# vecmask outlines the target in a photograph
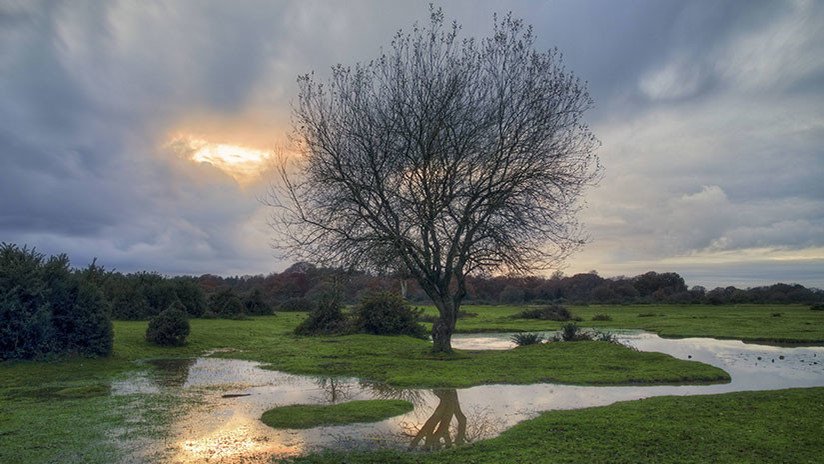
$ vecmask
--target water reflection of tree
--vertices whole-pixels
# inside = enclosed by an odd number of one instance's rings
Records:
[[[457,391],[453,389],[441,389],[431,391],[438,398],[439,402],[432,414],[423,425],[406,425],[407,435],[413,437],[408,449],[414,449],[419,447],[424,450],[435,450],[458,446],[495,435],[500,428],[496,424],[493,415],[483,411],[471,414],[469,418],[461,409]]]
[[[349,382],[333,377],[326,377],[317,379],[316,384],[322,392],[322,396],[312,398],[321,403],[336,403],[340,401],[346,401],[350,399],[354,396],[354,392],[352,390],[352,386]]]
[[[360,381],[359,384],[362,389],[369,390],[373,397],[377,399],[386,399],[403,400],[411,402],[416,407],[425,403],[425,399],[422,390],[412,389],[407,389],[394,387],[385,383],[365,381]]]
[[[159,387],[171,387],[176,388],[183,387],[188,379],[190,369],[195,363],[197,359],[191,358],[185,358],[181,359],[158,359],[147,361],[154,368],[151,374],[152,380],[157,383]]]
[[[411,450],[419,446],[423,449],[430,450],[445,448],[466,443],[466,437],[467,419],[461,410],[456,389],[446,389],[444,390],[433,390],[433,394],[439,399],[439,403],[431,416],[418,430],[409,446]],[[451,433],[453,419],[457,422],[454,433]]]

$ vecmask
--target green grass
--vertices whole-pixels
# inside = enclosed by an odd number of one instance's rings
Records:
[[[808,305],[695,305],[651,305],[605,305],[569,306],[570,311],[584,320],[578,324],[583,326],[610,329],[641,329],[657,333],[665,337],[705,337],[738,339],[754,342],[797,343],[824,344],[824,312],[810,310]],[[457,332],[494,332],[556,330],[560,327],[560,322],[519,319],[513,319],[512,316],[523,310],[524,306],[501,305],[497,306],[466,306],[461,309],[477,313],[477,317],[459,319],[457,326]],[[596,314],[607,315],[613,319],[609,321],[591,321]],[[423,307],[428,314],[436,314],[435,308]],[[781,313],[781,317],[774,317],[774,313]]]
[[[661,397],[618,403],[609,406],[578,410],[545,412],[535,419],[523,422],[502,433],[499,437],[461,448],[426,454],[394,451],[316,454],[292,460],[295,464],[356,463],[440,464],[445,463],[638,463],[645,462],[668,463],[819,463],[824,452],[824,443],[821,438],[824,427],[824,387],[763,392],[746,392],[704,396],[678,397]]]
[[[110,430],[122,429],[137,435],[162,434],[171,417],[186,407],[160,395],[136,395],[115,398],[107,394],[111,381],[139,368],[133,361],[148,358],[195,357],[213,348],[230,348],[239,350],[216,355],[264,362],[276,369],[305,374],[353,376],[405,386],[434,387],[462,387],[485,383],[513,383],[554,382],[584,384],[681,383],[727,380],[726,374],[716,368],[655,353],[640,353],[603,342],[562,343],[521,348],[505,352],[459,352],[450,356],[432,356],[427,342],[407,337],[381,337],[362,335],[339,337],[294,337],[291,330],[306,316],[302,313],[286,313],[243,321],[193,320],[189,343],[183,347],[157,347],[144,342],[146,322],[115,322],[115,354],[107,359],[57,359],[51,362],[0,362],[0,462],[108,462],[120,452],[108,438]],[[644,305],[572,307],[572,311],[584,319],[581,325],[605,328],[643,328],[668,336],[708,336],[780,341],[807,342],[824,341],[824,311],[810,311],[807,306],[777,305],[753,306],[666,306]],[[480,316],[459,320],[459,331],[534,331],[556,329],[560,323],[509,318],[522,307],[466,307]],[[613,321],[589,321],[594,314],[609,314]],[[637,317],[644,312],[655,316]],[[781,317],[770,316],[780,311]]]
[[[414,407],[411,402],[400,400],[360,400],[330,405],[293,405],[274,408],[264,412],[261,418],[262,422],[272,427],[277,428],[305,429],[325,425],[337,425],[359,423],[376,422],[411,411]]]
[[[189,346],[179,349],[183,353],[189,353],[194,345],[202,349],[230,347],[239,351],[217,354],[221,356],[265,362],[269,368],[300,374],[331,376],[353,376],[404,387],[464,387],[488,383],[522,383],[551,382],[585,384],[673,383],[726,381],[730,378],[720,369],[700,363],[679,360],[663,354],[638,352],[619,345],[602,342],[558,343],[502,351],[457,352],[451,355],[432,355],[430,342],[410,337],[361,335],[325,337],[298,337],[290,334],[295,322],[277,316],[257,318],[253,321],[193,320]],[[145,343],[141,337],[146,323],[124,322],[116,324],[118,343],[126,352],[137,353]],[[165,349],[166,356],[175,356],[178,349]]]

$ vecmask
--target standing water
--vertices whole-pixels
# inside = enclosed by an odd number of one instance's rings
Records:
[[[344,449],[369,449],[385,447],[431,450],[493,437],[518,422],[534,417],[541,411],[608,405],[615,402],[665,395],[698,395],[739,391],[824,386],[824,347],[777,347],[706,338],[663,339],[651,333],[633,332],[618,336],[618,341],[639,350],[663,352],[677,358],[694,360],[720,367],[730,374],[732,381],[726,384],[669,386],[582,386],[551,384],[515,385],[486,385],[462,389],[399,389],[355,379],[327,378],[294,375],[263,369],[260,363],[228,359],[206,358],[150,361],[153,368],[112,385],[113,394],[127,395],[164,394],[194,399],[193,404],[184,408],[185,412],[173,420],[168,436],[147,442],[125,444],[126,449],[135,450],[129,461],[166,462],[269,462],[271,458],[297,455],[325,448]],[[274,407],[295,404],[330,404],[353,400],[377,398],[405,399],[416,405],[412,412],[374,423],[318,427],[304,430],[272,429],[259,420],[263,412]],[[508,334],[455,335],[453,346],[458,349],[508,349],[513,347]]]

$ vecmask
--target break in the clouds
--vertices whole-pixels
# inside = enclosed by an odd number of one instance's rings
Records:
[[[0,1],[0,240],[32,245],[47,253],[67,252],[77,266],[97,257],[106,267],[127,271],[146,269],[169,273],[261,274],[285,268],[270,251],[266,208],[258,202],[269,180],[265,157],[283,145],[290,129],[290,103],[296,94],[295,76],[311,71],[324,75],[334,63],[350,64],[375,57],[397,30],[427,19],[427,2],[218,1],[110,2]],[[489,34],[492,14],[510,11],[533,25],[540,48],[559,47],[569,68],[587,81],[596,106],[588,118],[603,147],[598,152],[606,169],[602,183],[589,192],[583,217],[592,241],[568,262],[567,273],[597,269],[604,275],[632,274],[649,270],[681,272],[690,284],[746,286],[781,281],[824,287],[824,41],[824,3],[812,1],[603,1],[444,2],[445,14],[463,24],[465,35]]]

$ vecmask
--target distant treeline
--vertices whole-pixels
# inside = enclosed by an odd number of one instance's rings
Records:
[[[466,302],[477,304],[533,304],[556,303],[579,304],[637,304],[642,303],[711,304],[760,303],[801,303],[808,304],[824,302],[824,291],[795,284],[778,283],[773,285],[744,289],[733,287],[720,287],[709,290],[700,286],[688,287],[680,275],[673,272],[649,272],[633,277],[604,278],[592,272],[567,276],[557,273],[549,278],[532,276],[522,277],[501,276],[491,277],[469,276],[467,283],[468,294]],[[427,304],[428,298],[421,288],[411,279],[401,280],[398,276],[375,275],[359,272],[343,272],[306,263],[297,263],[281,273],[236,277],[222,277],[208,274],[198,277],[197,281],[207,294],[220,290],[230,289],[239,296],[258,290],[266,303],[275,307],[290,299],[303,298],[311,300],[322,294],[332,281],[338,286],[346,303],[355,303],[366,293],[382,290],[401,291],[402,287],[406,289],[406,297],[413,302]]]

